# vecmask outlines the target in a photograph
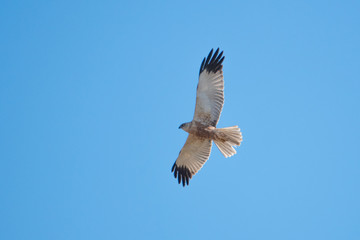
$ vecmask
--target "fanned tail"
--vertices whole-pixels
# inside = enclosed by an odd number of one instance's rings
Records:
[[[240,145],[242,141],[242,135],[238,126],[233,126],[231,127],[230,127],[215,129],[215,134],[214,141],[218,148],[225,157],[230,157],[236,154],[236,150],[232,147],[235,146],[240,146]]]

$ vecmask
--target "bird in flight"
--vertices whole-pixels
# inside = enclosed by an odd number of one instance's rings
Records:
[[[189,184],[189,180],[200,170],[208,159],[210,155],[213,141],[221,152],[226,158],[232,156],[237,153],[233,146],[240,146],[242,139],[242,135],[238,126],[222,128],[216,128],[222,109],[224,102],[224,81],[223,77],[222,64],[224,60],[223,51],[219,54],[219,47],[213,55],[213,48],[207,57],[202,60],[199,75],[199,80],[197,88],[195,112],[192,121],[180,125],[180,128],[189,133],[188,137],[175,162],[172,168],[175,178],[178,178],[178,182],[184,186]]]

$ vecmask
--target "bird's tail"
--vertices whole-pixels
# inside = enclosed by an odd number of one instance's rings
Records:
[[[230,157],[236,154],[236,150],[232,147],[235,146],[240,146],[240,145],[242,141],[242,135],[239,127],[237,126],[231,126],[233,127],[229,127],[216,129],[215,128],[214,141],[218,148],[225,157]]]

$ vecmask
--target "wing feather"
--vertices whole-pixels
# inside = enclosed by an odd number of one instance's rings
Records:
[[[202,167],[208,159],[210,155],[211,151],[212,144],[210,139],[205,139],[197,137],[190,133],[182,149],[179,154],[179,155],[172,168],[172,172],[174,172],[174,177],[178,179],[179,185],[182,181],[183,186],[188,185],[190,180]]]
[[[200,68],[199,83],[198,82],[197,93],[195,111],[194,116],[194,120],[200,122],[204,124],[213,126],[215,127],[220,117],[224,101],[224,84],[222,68],[222,63],[225,57],[222,56],[223,52],[219,54],[219,47],[212,56],[213,48],[207,57],[203,61]]]

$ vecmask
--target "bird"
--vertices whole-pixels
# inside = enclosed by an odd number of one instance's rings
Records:
[[[199,74],[199,79],[196,92],[196,102],[194,115],[192,121],[181,124],[179,128],[188,133],[188,137],[175,162],[170,170],[174,173],[174,177],[178,179],[178,183],[184,186],[189,185],[189,181],[203,166],[210,156],[213,141],[225,158],[233,156],[237,151],[233,148],[240,145],[242,141],[242,134],[239,127],[235,126],[222,128],[216,128],[218,122],[221,114],[224,102],[224,89],[223,62],[225,58],[222,50],[219,54],[219,48],[213,54],[213,49],[209,52],[208,56],[204,58],[201,64]]]

